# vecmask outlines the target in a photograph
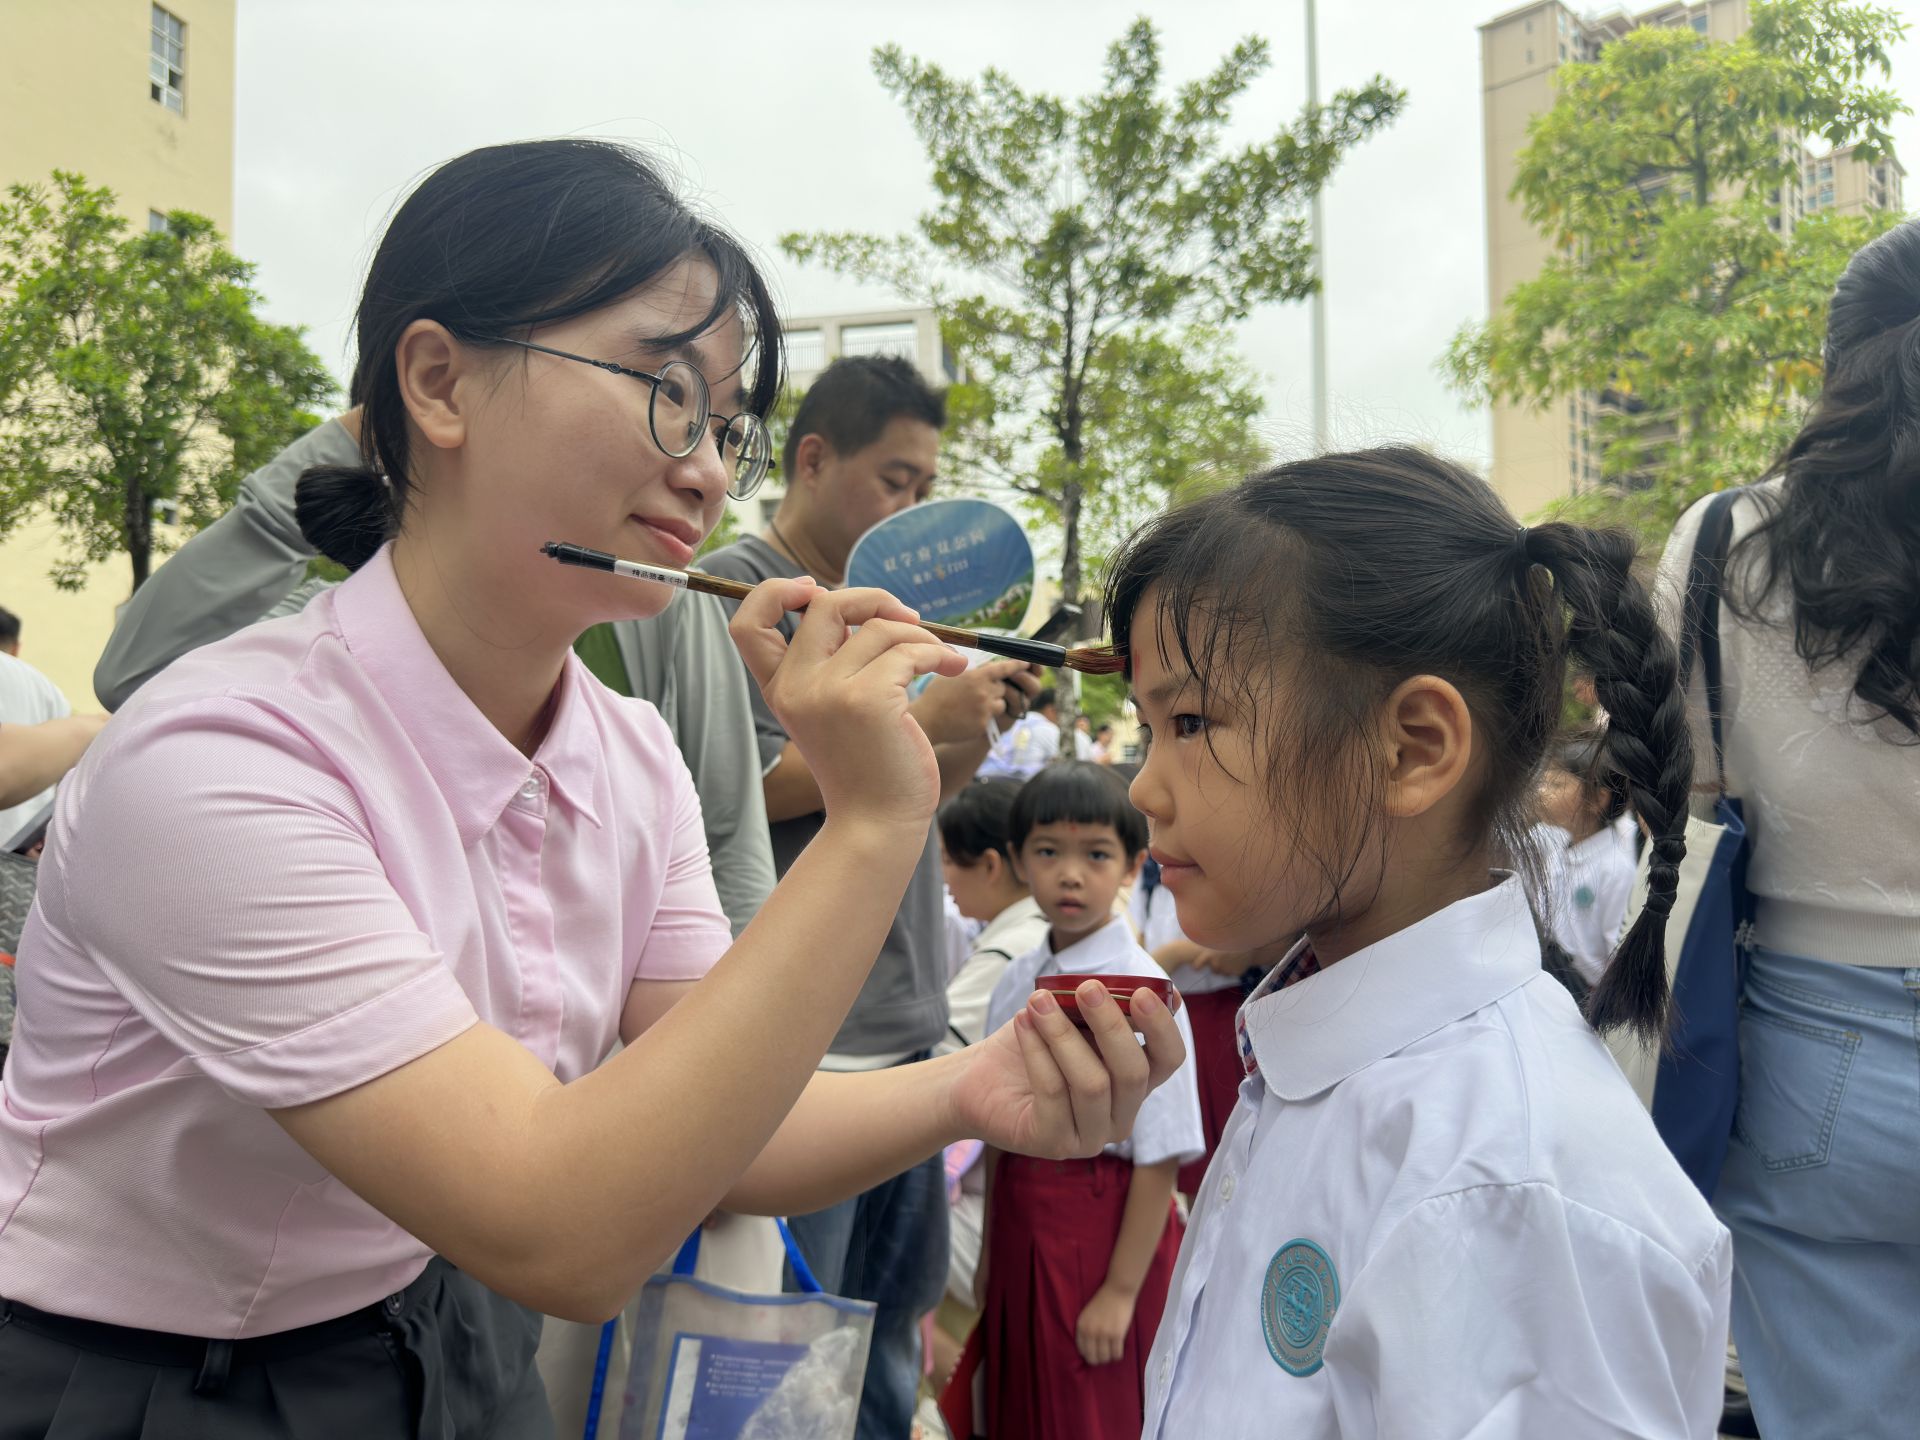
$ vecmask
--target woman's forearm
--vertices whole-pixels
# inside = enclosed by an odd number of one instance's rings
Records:
[[[759,1214],[795,1214],[818,1210],[863,1192],[935,1154],[962,1136],[949,1106],[949,1072],[967,1057],[958,1054],[867,1073],[817,1073],[768,1145],[726,1197],[726,1208]]]
[[[502,1294],[566,1318],[602,1318],[616,1311],[693,1227],[714,1209],[771,1139],[810,1081],[868,973],[923,845],[891,830],[828,821],[741,937],[705,978],[609,1062],[564,1086],[511,1037],[484,1025],[354,1091],[276,1114],[289,1133],[349,1187],[439,1252]],[[872,1161],[880,1166],[908,1148],[904,1126]],[[823,1124],[806,1128],[822,1144]]]

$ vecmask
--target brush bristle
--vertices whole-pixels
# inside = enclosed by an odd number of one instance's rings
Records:
[[[1122,673],[1126,667],[1126,659],[1111,646],[1069,649],[1064,662],[1066,667],[1084,674],[1099,675]]]

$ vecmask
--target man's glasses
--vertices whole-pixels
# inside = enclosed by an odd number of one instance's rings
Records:
[[[726,417],[712,415],[708,382],[696,367],[684,361],[670,361],[656,374],[508,337],[477,335],[467,337],[481,344],[506,344],[583,364],[648,383],[652,390],[649,407],[649,424],[655,444],[670,457],[683,458],[693,453],[716,419],[724,422],[724,428],[715,439],[728,474],[728,495],[737,500],[746,500],[758,490],[771,467],[772,449],[769,431],[761,418],[748,412]]]

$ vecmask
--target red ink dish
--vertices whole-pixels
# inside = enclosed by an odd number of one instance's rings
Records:
[[[1177,1008],[1178,1000],[1170,979],[1123,975],[1058,974],[1039,977],[1035,983],[1036,989],[1050,993],[1071,1021],[1084,1030],[1090,1027],[1079,1011],[1076,991],[1087,980],[1096,980],[1105,986],[1125,1017],[1131,1019],[1131,1003],[1134,994],[1141,990],[1151,990],[1168,1008]]]

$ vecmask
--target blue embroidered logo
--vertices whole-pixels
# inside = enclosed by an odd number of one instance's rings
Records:
[[[1298,1238],[1277,1251],[1268,1267],[1261,1297],[1262,1324],[1267,1346],[1274,1361],[1290,1374],[1304,1377],[1319,1371],[1328,1332],[1339,1303],[1339,1283],[1331,1259],[1318,1244]]]
[[[1596,893],[1590,886],[1582,885],[1575,890],[1574,898],[1576,905],[1583,909],[1589,909],[1593,907],[1597,899]]]

